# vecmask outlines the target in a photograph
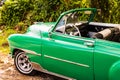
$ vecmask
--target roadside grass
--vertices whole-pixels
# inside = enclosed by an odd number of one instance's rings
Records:
[[[0,46],[0,53],[7,54],[11,53],[10,52],[9,47],[8,46],[4,47]]]
[[[9,35],[18,33],[22,34],[26,32],[29,25],[25,25],[25,23],[21,22],[18,23],[18,24],[11,28],[10,26],[1,25],[0,28],[0,52],[5,53],[9,53],[9,49],[8,40],[7,40],[9,36]]]
[[[0,30],[0,53],[8,54],[9,53],[9,49],[8,40],[7,39],[10,34],[18,33],[14,30],[12,29],[3,29],[5,30]]]

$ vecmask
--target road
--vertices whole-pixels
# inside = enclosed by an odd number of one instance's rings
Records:
[[[36,72],[38,73],[34,76],[22,75],[24,74],[19,73],[16,69],[14,65],[14,61],[13,60],[8,54],[4,54],[0,53],[0,80],[65,80],[54,76],[53,76],[39,72]]]

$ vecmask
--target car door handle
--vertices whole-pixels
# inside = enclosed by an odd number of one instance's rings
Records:
[[[89,47],[94,47],[94,43],[92,42],[84,42],[84,46],[85,45]]]

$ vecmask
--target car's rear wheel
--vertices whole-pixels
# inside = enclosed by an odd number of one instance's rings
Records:
[[[26,52],[19,51],[18,50],[15,54],[14,62],[17,69],[20,73],[28,75],[34,75],[36,71],[34,70],[32,65],[28,57],[25,53]]]

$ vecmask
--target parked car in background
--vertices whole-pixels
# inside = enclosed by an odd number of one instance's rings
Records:
[[[14,59],[14,63],[16,67],[19,72],[25,74],[30,75],[35,73],[35,70],[38,70],[42,72],[47,73],[61,77],[71,80],[120,80],[120,24],[101,23],[97,22],[93,22],[94,17],[97,11],[97,9],[93,8],[81,8],[79,9],[75,9],[67,11],[61,14],[57,21],[55,22],[39,22],[30,26],[25,34],[13,34],[8,37],[8,39],[10,47],[10,52],[12,56]]]

